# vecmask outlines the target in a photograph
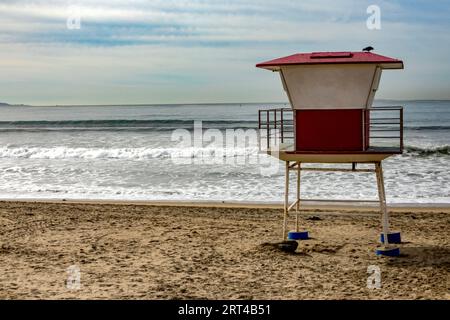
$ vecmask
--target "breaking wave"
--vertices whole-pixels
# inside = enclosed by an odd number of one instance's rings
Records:
[[[404,129],[409,130],[414,130],[423,131],[421,130],[428,131],[433,131],[446,130],[450,130],[450,126],[439,126],[441,125],[436,126],[432,125],[428,126],[412,126],[406,125],[405,124]]]
[[[194,125],[194,120],[165,119],[157,120],[129,120],[125,119],[119,120],[75,120],[53,121],[0,121],[0,130],[13,131],[21,131],[26,130],[35,131],[58,130],[90,130],[101,131],[124,130],[165,130],[181,128],[191,129]],[[257,128],[257,121],[249,120],[229,121],[231,120],[202,120],[202,128],[213,128],[222,129],[239,127],[240,128]]]
[[[413,154],[421,156],[443,155],[450,155],[450,145],[443,145],[445,146],[440,146],[424,148],[420,147],[412,146],[405,146],[405,152],[408,154]]]
[[[254,155],[258,154],[258,148],[250,147],[238,147],[230,149],[220,149],[208,147],[202,148],[195,147],[185,148],[149,148],[145,147],[135,148],[88,148],[54,147],[50,148],[34,147],[2,147],[0,150],[0,158],[50,159],[111,159],[134,160],[141,160],[159,158],[186,158],[209,157],[236,157]]]
[[[256,155],[260,150],[256,147],[238,147],[229,149],[213,147],[187,147],[183,148],[173,147],[172,148],[162,147],[112,148],[99,148],[67,147],[63,146],[57,147],[21,147],[8,146],[4,147],[0,147],[0,158],[45,159],[115,159],[136,160],[162,158],[181,158],[212,157],[238,157],[243,156]],[[405,146],[404,151],[404,155],[417,156],[445,156],[450,155],[450,145],[425,148],[414,146]]]

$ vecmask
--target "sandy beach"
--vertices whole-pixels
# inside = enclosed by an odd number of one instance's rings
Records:
[[[392,217],[392,229],[402,231],[401,258],[378,257],[374,254],[379,232],[379,214],[370,209],[346,208],[310,208],[301,215],[301,225],[310,231],[311,239],[300,243],[295,254],[283,253],[269,244],[280,240],[281,210],[273,207],[197,206],[156,205],[116,203],[20,202],[0,202],[0,299],[303,299],[450,299],[450,208],[395,208]],[[81,286],[77,291],[66,288],[67,267],[76,265],[81,271]],[[378,289],[367,289],[368,265],[380,267],[382,288]]]

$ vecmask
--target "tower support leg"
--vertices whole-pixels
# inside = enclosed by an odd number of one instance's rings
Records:
[[[286,160],[285,175],[285,191],[284,208],[283,227],[283,234],[282,239],[285,240],[287,239],[287,224],[288,216],[289,196],[289,178],[290,162]]]
[[[384,237],[384,242],[387,248],[389,245],[388,237],[389,231],[389,218],[386,204],[385,191],[384,185],[383,172],[381,162],[377,162],[376,164],[375,162],[375,167],[377,179],[378,194],[380,206],[380,209],[382,217],[382,230]]]
[[[296,232],[299,232],[299,223],[300,205],[300,192],[301,174],[301,163],[299,162],[297,162],[297,187],[296,206]]]
[[[300,200],[300,193],[301,167],[301,162],[295,162],[291,165],[287,161],[286,168],[286,185],[285,194],[284,217],[283,240],[305,240],[309,239],[308,231],[299,231]],[[295,201],[291,204],[289,204],[289,196],[288,198],[289,190],[289,175],[292,168],[292,170],[296,169],[297,176],[296,185],[296,194]],[[295,220],[295,230],[287,232],[287,223],[289,211],[293,210],[295,208],[296,217]]]
[[[398,247],[395,247],[389,244],[389,214],[387,209],[386,202],[384,182],[383,172],[381,162],[375,163],[375,168],[377,179],[378,192],[381,212],[382,216],[382,229],[384,248],[376,250],[377,255],[392,256],[399,256],[400,252]]]

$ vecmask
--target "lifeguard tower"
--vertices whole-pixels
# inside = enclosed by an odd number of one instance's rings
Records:
[[[259,128],[264,140],[267,153],[285,162],[285,189],[283,231],[283,240],[300,240],[308,238],[308,231],[299,231],[299,215],[302,202],[300,192],[301,171],[327,171],[372,172],[376,173],[380,209],[382,217],[382,231],[379,238],[385,246],[376,250],[377,255],[399,256],[399,248],[392,245],[401,242],[400,233],[390,232],[382,168],[382,160],[403,152],[403,107],[371,107],[378,87],[383,70],[403,69],[403,61],[369,52],[315,52],[313,53],[301,53],[257,64],[257,67],[280,73],[281,81],[289,99],[291,108],[267,109],[259,111]],[[291,170],[297,173],[297,189],[295,202],[289,203],[289,178]],[[327,166],[316,167],[302,166],[307,163],[347,163],[352,165],[348,168],[331,168]],[[296,213],[295,231],[288,232],[288,224],[289,212],[295,209]],[[373,167],[357,168],[358,163],[374,165]]]

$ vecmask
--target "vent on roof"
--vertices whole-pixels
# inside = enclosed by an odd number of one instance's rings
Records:
[[[350,58],[354,55],[350,52],[318,52],[316,53],[312,53],[310,56],[311,59],[315,59],[334,58]]]

